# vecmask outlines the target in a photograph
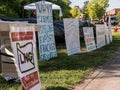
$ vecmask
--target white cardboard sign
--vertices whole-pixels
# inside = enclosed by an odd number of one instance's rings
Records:
[[[103,25],[99,24],[97,24],[96,27],[96,36],[97,48],[99,48],[105,46],[106,42],[105,44],[105,27],[103,23]]]
[[[83,27],[84,36],[86,47],[88,52],[91,51],[96,50],[95,40],[94,39],[93,28],[91,27]]]
[[[111,16],[109,14],[108,23],[108,27],[110,38],[110,42],[112,42],[113,38],[112,39],[112,35],[111,22]]]
[[[15,65],[17,69],[18,75],[19,76],[23,86],[25,89],[26,90],[40,90],[41,88],[40,80],[39,76],[37,60],[36,46],[35,29],[34,25],[22,24],[11,24],[9,25],[10,27],[10,35],[11,45],[14,55],[15,60],[14,61]]]
[[[52,58],[52,57],[56,57],[57,55],[55,40],[54,35],[53,21],[52,12],[52,5],[48,4],[42,4],[38,3],[36,4],[37,14],[37,23],[39,24],[40,28],[40,30],[38,32],[39,48],[40,58],[42,60],[48,60]]]
[[[106,22],[105,24],[104,22],[105,28],[105,33],[106,43],[109,44],[110,42],[110,34],[109,29]]]
[[[67,19],[64,19],[64,24],[65,36],[66,44],[68,55],[77,54],[75,53],[80,53],[80,40],[79,37],[80,39],[79,34],[79,23],[78,19],[71,19],[73,18],[69,19],[65,18]]]

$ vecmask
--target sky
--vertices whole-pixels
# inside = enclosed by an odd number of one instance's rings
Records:
[[[109,8],[108,6],[107,11],[115,8],[120,8],[120,0],[109,0]],[[83,7],[84,3],[86,0],[69,0],[72,2],[70,6],[73,7],[76,5],[80,7],[81,9]]]

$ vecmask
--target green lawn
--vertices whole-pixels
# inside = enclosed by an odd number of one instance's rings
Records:
[[[59,46],[58,53],[58,57],[51,59],[53,60],[45,61],[39,61],[39,65],[40,77],[42,85],[42,90],[68,90],[72,89],[72,87],[76,84],[80,83],[84,80],[85,76],[89,74],[99,66],[101,65],[110,59],[113,54],[120,46],[120,33],[113,33],[113,42],[110,44],[105,46],[105,47],[98,49],[95,51],[87,53],[82,53],[74,55],[72,55],[68,57],[67,54],[66,50],[64,46]],[[19,83],[9,82],[5,81],[1,74],[0,76],[0,90],[21,90],[21,84]]]

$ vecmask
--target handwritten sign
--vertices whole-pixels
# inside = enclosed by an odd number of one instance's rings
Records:
[[[105,42],[105,29],[104,25],[96,25],[96,34],[97,44],[97,48],[103,47],[106,43]]]
[[[106,22],[105,24],[104,22],[105,28],[105,35],[106,43],[109,44],[110,42],[110,34],[109,29]]]
[[[36,45],[35,30],[34,25],[22,24],[10,24],[10,36],[11,44],[15,59],[14,62],[17,69],[18,75],[19,76],[23,86],[25,89],[26,90],[40,90],[41,88],[40,80],[39,75],[37,61]]]
[[[40,31],[39,29],[38,34],[39,45],[40,59],[43,60],[48,60],[52,58],[52,57],[56,57],[57,55],[56,47],[55,42],[54,33],[53,24],[52,9],[52,5],[48,4],[42,4],[38,3],[36,4],[37,12],[37,23],[38,23],[40,27]]]
[[[80,53],[80,42],[79,37],[80,39],[79,34],[79,23],[78,19],[66,19],[68,18],[64,19],[64,26],[65,34],[66,44],[68,55],[77,54],[75,53]]]
[[[94,38],[93,29],[92,27],[83,27],[84,36],[86,47],[88,52],[91,51],[95,50],[96,48],[95,42]]]
[[[110,42],[112,42],[113,38],[112,39],[112,35],[111,22],[111,16],[109,14],[108,21],[108,27],[110,38]]]

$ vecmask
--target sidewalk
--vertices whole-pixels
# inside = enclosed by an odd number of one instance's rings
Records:
[[[83,83],[74,87],[76,88],[73,90],[120,90],[120,48],[114,55],[112,58],[113,59],[109,61],[104,65],[94,72],[91,76],[87,77]]]

